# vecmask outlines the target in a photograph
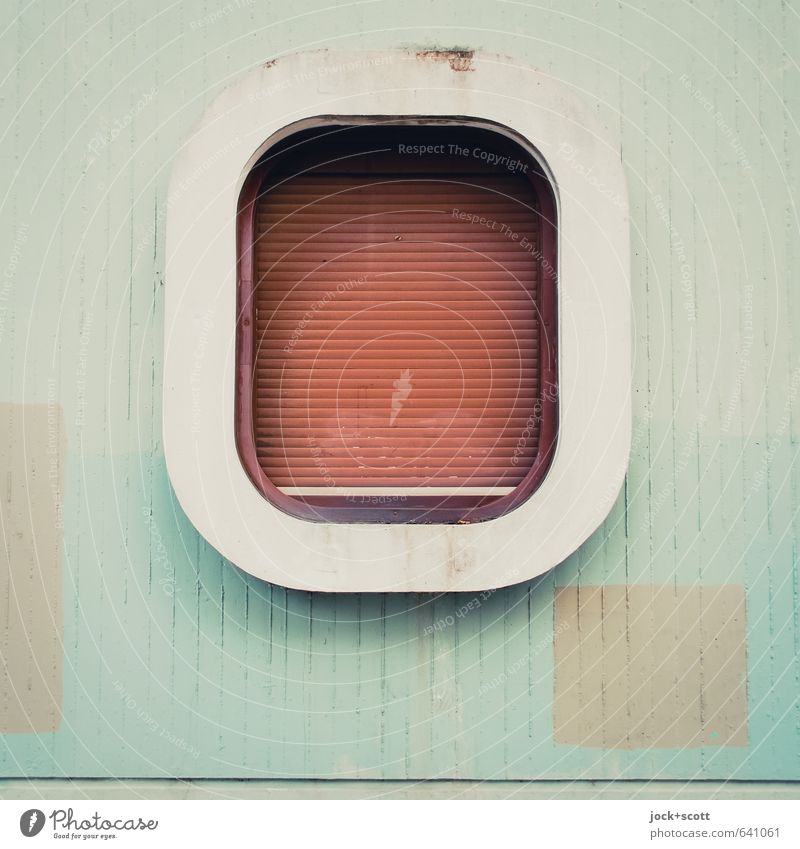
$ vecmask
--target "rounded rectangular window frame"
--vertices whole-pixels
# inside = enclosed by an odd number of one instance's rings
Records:
[[[181,509],[200,535],[233,565],[258,578],[297,590],[329,592],[419,592],[484,591],[535,578],[563,561],[602,524],[624,482],[631,441],[631,289],[628,196],[618,137],[598,116],[597,106],[551,75],[506,56],[478,51],[350,50],[323,49],[290,54],[244,73],[210,103],[188,138],[176,152],[166,202],[166,259],[164,292],[163,447],[175,510]],[[531,146],[554,189],[558,214],[558,436],[551,466],[533,495],[515,509],[491,521],[448,524],[336,523],[306,521],[290,515],[265,499],[245,470],[235,436],[237,287],[236,210],[244,180],[266,150],[290,126],[327,114],[360,115],[367,120],[422,115],[508,126]]]
[[[297,131],[330,127],[443,127],[456,131],[476,128],[496,134],[515,147],[533,168],[525,171],[540,204],[541,246],[540,267],[551,270],[539,276],[539,304],[544,332],[539,344],[540,427],[536,458],[522,481],[507,494],[494,496],[448,494],[382,495],[374,501],[366,487],[363,495],[291,495],[274,484],[263,469],[257,455],[254,428],[254,378],[256,334],[255,307],[255,220],[256,198],[277,164],[270,152],[275,145],[267,142],[258,161],[246,176],[239,196],[236,219],[237,257],[236,368],[235,431],[237,448],[243,467],[254,486],[267,501],[292,517],[314,522],[373,524],[465,524],[493,520],[513,511],[529,499],[545,479],[555,454],[558,436],[558,304],[558,228],[556,195],[541,161],[526,140],[506,126],[484,120],[456,117],[424,116],[369,116],[323,115],[285,127],[279,136],[282,142],[290,141]]]

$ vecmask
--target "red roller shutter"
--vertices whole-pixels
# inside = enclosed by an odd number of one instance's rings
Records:
[[[288,497],[314,507],[321,515],[340,498],[339,510],[368,503],[399,508],[399,520],[416,504],[428,521],[435,521],[436,507],[455,497],[459,510],[488,503],[513,493],[530,475],[540,456],[543,420],[544,382],[551,376],[553,321],[545,320],[543,299],[553,267],[548,263],[542,201],[529,174],[490,166],[476,157],[439,155],[413,156],[355,145],[356,138],[304,149],[302,158],[287,156],[279,168],[265,166],[246,220],[253,239],[242,258],[253,274],[243,312],[253,320],[239,382],[248,396],[250,458],[258,462],[258,478]]]

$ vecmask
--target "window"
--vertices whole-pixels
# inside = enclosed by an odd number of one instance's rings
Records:
[[[625,477],[631,427],[629,223],[619,144],[572,88],[512,59],[467,51],[323,51],[301,52],[254,69],[217,96],[176,156],[167,201],[163,434],[167,470],[178,502],[203,537],[239,568],[273,583],[310,591],[377,592],[480,591],[534,578],[561,562],[593,532],[609,512]]]
[[[555,205],[550,185],[530,153],[508,134],[467,123],[420,119],[332,124],[291,134],[258,162],[243,185],[238,211],[237,443],[247,474],[267,499],[295,517],[332,522],[473,522],[500,516],[526,500],[542,480],[552,457],[556,434]]]

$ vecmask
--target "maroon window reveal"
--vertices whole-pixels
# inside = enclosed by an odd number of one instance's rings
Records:
[[[287,513],[310,520],[340,522],[475,522],[500,516],[524,502],[542,481],[554,452],[558,414],[556,378],[556,220],[552,189],[533,158],[507,134],[466,124],[435,126],[421,121],[417,124],[332,125],[292,135],[269,151],[246,178],[238,208],[237,445],[246,471],[263,496]]]

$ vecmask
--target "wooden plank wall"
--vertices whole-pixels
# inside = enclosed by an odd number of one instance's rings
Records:
[[[2,234],[0,249],[0,403],[60,403],[67,447],[63,465],[63,718],[55,731],[6,734],[0,743],[0,774],[8,776],[136,776],[549,779],[558,778],[797,778],[800,773],[797,468],[800,378],[797,183],[800,25],[796,4],[765,0],[756,4],[571,2],[419,0],[342,3],[237,1],[181,2],[5,2],[0,27]],[[634,349],[634,446],[624,491],[600,529],[570,560],[536,581],[481,596],[323,596],[268,586],[233,569],[193,530],[174,500],[166,474],[160,432],[166,190],[172,159],[206,104],[232,79],[257,64],[306,47],[468,46],[509,54],[575,86],[620,138],[631,200]],[[654,737],[632,746],[558,741],[554,731],[554,643],[576,636],[558,628],[553,609],[556,588],[612,586],[735,587],[746,597],[746,655],[746,668],[746,733],[729,746],[710,740],[662,749]],[[590,742],[606,721],[605,700],[581,692]],[[694,653],[705,682],[715,676],[703,636]],[[604,611],[582,620],[605,640]],[[631,664],[636,645],[616,656]]]

